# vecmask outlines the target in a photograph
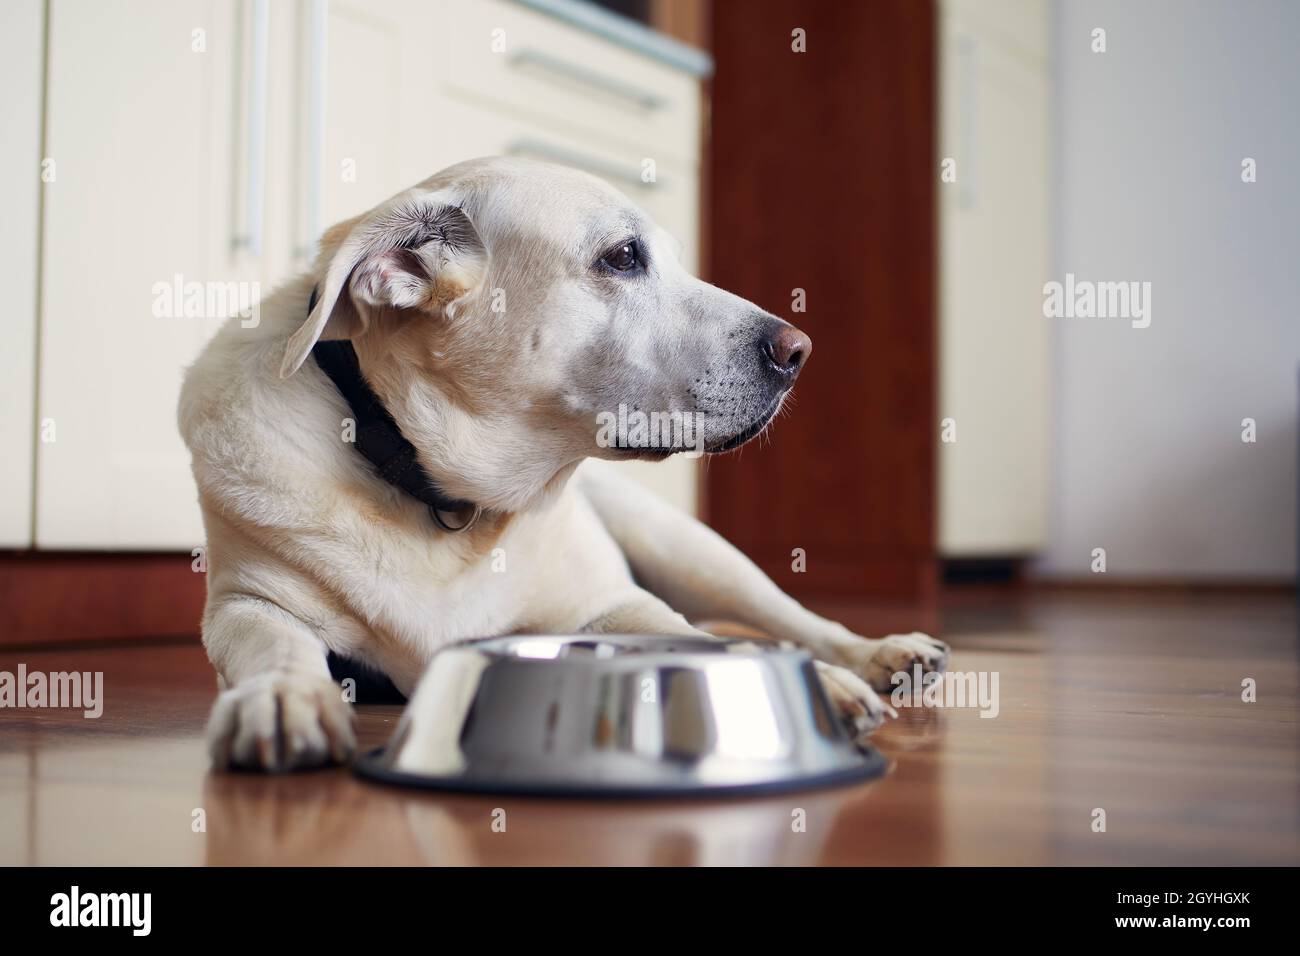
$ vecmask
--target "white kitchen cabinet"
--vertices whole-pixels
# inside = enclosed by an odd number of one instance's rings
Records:
[[[953,419],[956,441],[944,442],[937,422],[939,480],[939,549],[944,557],[1015,557],[1033,553],[1045,545],[1049,454],[1049,324],[1042,314],[1042,286],[1048,279],[1050,244],[1048,200],[1050,148],[1047,9],[1043,0],[952,1],[944,3],[940,27],[941,121],[936,176],[944,159],[956,160],[956,183],[940,183],[940,419]]]
[[[3,11],[3,27],[0,31],[0,84],[6,92],[0,99],[0,138],[5,143],[0,153],[0,288],[5,289],[4,347],[0,349],[0,439],[0,529],[0,547],[29,547],[32,542],[34,441],[36,429],[35,404],[37,313],[37,261],[35,237],[38,233],[40,189],[41,82],[43,70],[43,3],[38,0],[12,0]]]
[[[202,544],[203,535],[188,458],[174,421],[182,371],[225,318],[218,295],[255,293],[252,284],[262,282],[267,172],[257,142],[266,129],[263,107],[271,45],[268,3],[215,0],[103,3],[94,0],[56,0],[50,6],[46,150],[57,171],[44,199],[39,415],[50,431],[38,445],[36,544],[48,548],[186,548]],[[203,305],[167,295],[179,284],[201,283]]]
[[[695,267],[698,224],[699,78],[522,4],[489,0],[170,0],[53,0],[49,5],[44,150],[52,162],[52,181],[5,196],[21,214],[0,224],[31,252],[5,262],[36,299],[33,199],[41,199],[40,315],[26,328],[20,318],[3,385],[14,392],[11,447],[35,450],[35,463],[18,455],[0,474],[1,489],[34,509],[6,511],[0,543],[29,544],[34,519],[36,547],[58,549],[190,549],[202,544],[203,532],[188,460],[174,420],[182,373],[229,312],[165,302],[166,289],[197,282],[204,293],[264,294],[310,261],[319,232],[460,159],[505,152],[584,165],[624,189],[682,241],[686,263]],[[34,51],[41,50],[37,28],[20,30],[42,6],[33,0],[5,13],[5,43],[16,47],[3,66],[15,87],[40,91]],[[695,464],[681,459],[659,467],[631,465],[631,471],[683,507],[694,508]],[[6,102],[5,129],[32,125],[15,99]],[[26,163],[35,164],[40,123],[27,134]],[[638,181],[646,158],[656,161],[657,184]],[[492,52],[493,29],[506,29],[505,53]],[[38,421],[46,423],[46,442],[31,438]],[[27,174],[17,168],[5,186]]]
[[[509,152],[587,167],[649,206],[658,191],[641,182],[644,161],[653,160],[661,180],[673,178],[666,170],[677,170],[680,188],[696,190],[701,124],[698,78],[515,3],[490,0],[333,0],[324,6],[324,128],[320,157],[313,158],[320,176],[319,216],[323,226],[355,214],[448,165],[478,156]],[[693,249],[699,210],[693,205],[665,225],[688,236]],[[439,55],[429,55],[434,37]]]
[[[445,37],[447,61],[443,88],[452,98],[497,113],[525,118],[571,138],[608,144],[614,150],[657,158],[658,162],[691,165],[698,161],[700,142],[698,82],[694,77],[650,58],[630,53],[595,36],[580,32],[526,7],[504,0],[441,0],[445,14],[440,36]]]

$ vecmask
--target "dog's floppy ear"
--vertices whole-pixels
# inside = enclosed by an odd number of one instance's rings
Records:
[[[300,367],[318,340],[356,337],[368,327],[372,310],[386,308],[441,311],[446,305],[476,289],[486,272],[487,253],[478,233],[462,209],[431,194],[405,196],[359,221],[341,242],[329,261],[315,306],[302,326],[289,338],[281,368],[281,377],[289,377]]]

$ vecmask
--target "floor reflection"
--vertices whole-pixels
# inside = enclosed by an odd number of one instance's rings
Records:
[[[1300,858],[1300,752],[1296,740],[1300,679],[1295,640],[1295,604],[1288,599],[1140,600],[1070,596],[1038,599],[1011,624],[977,615],[967,631],[951,623],[955,667],[1000,673],[1000,711],[986,720],[975,709],[904,709],[873,738],[892,764],[886,776],[860,786],[759,798],[706,801],[578,801],[462,796],[396,789],[360,780],[342,769],[275,777],[209,773],[202,731],[214,691],[210,666],[197,645],[0,654],[0,668],[105,670],[106,707],[100,721],[61,711],[0,711],[0,865],[364,864],[369,865],[850,865],[1147,863],[1152,864],[1295,864]],[[360,712],[361,747],[383,745],[400,717],[400,708],[367,707]],[[1247,676],[1258,680],[1258,700],[1243,702],[1240,682]],[[1095,808],[1107,810],[1107,831],[1091,829]]]
[[[762,798],[686,802],[638,801],[605,802],[442,795],[377,786],[335,771],[276,778],[211,773],[204,782],[203,801],[209,821],[205,862],[211,865],[261,865],[372,864],[458,866],[491,865],[620,865],[637,864],[729,866],[810,865],[826,858],[829,838],[868,796],[875,784]]]

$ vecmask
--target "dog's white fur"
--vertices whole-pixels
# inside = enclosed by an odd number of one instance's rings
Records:
[[[832,702],[859,732],[870,732],[889,709],[874,691],[889,689],[889,675],[918,661],[928,670],[944,666],[946,646],[919,633],[869,641],[802,608],[712,530],[635,485],[592,458],[660,457],[598,446],[595,413],[619,406],[697,412],[710,450],[763,428],[789,388],[760,368],[754,337],[784,324],[745,301],[691,277],[678,265],[669,240],[620,194],[591,176],[552,166],[497,158],[462,163],[325,234],[316,266],[264,301],[258,328],[231,319],[187,373],[179,410],[180,428],[190,449],[207,531],[208,591],[202,638],[223,686],[211,716],[209,738],[215,764],[284,769],[346,759],[354,744],[351,709],[328,673],[327,651],[369,664],[408,694],[438,648],[470,638],[520,632],[698,633],[688,620],[729,619],[793,641],[811,650]],[[344,438],[350,408],[308,354],[318,338],[352,338],[365,375],[443,491],[487,509],[474,529],[454,536],[437,529],[424,506],[386,483]],[[604,253],[635,237],[644,263],[626,275],[607,267]],[[313,287],[321,299],[308,317]]]

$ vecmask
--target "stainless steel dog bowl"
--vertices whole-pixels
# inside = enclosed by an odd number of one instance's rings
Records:
[[[417,687],[388,746],[357,761],[357,773],[374,780],[426,788],[538,795],[676,796],[785,790],[862,780],[882,773],[886,762],[876,750],[856,746],[831,710],[808,654],[774,645],[701,637],[599,635],[595,636],[522,636],[486,639],[450,647],[436,654]]]

